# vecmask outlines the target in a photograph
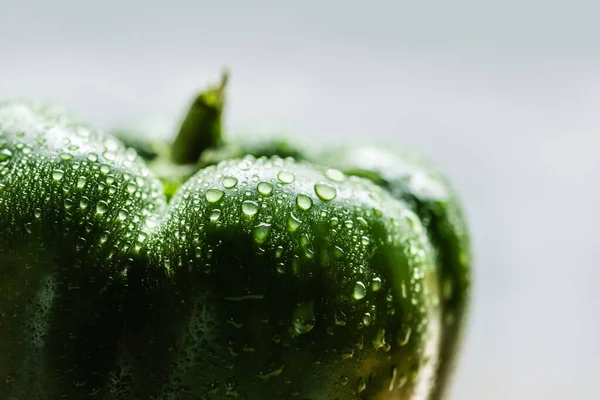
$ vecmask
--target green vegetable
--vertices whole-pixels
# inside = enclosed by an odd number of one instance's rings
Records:
[[[468,291],[468,240],[456,201],[444,177],[402,155],[389,155],[390,164],[366,156],[367,147],[326,150],[321,155],[279,142],[255,142],[252,147],[220,139],[220,113],[189,114],[170,151],[146,151],[147,161],[111,135],[76,122],[59,109],[21,102],[0,105],[0,380],[0,398],[15,399],[227,399],[410,399],[439,397],[460,334]],[[151,148],[139,141],[129,141],[135,148]],[[298,160],[285,157],[292,151]]]

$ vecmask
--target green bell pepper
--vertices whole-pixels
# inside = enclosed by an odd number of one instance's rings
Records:
[[[440,398],[463,323],[469,287],[468,239],[458,204],[444,177],[407,157],[387,153],[393,164],[367,163],[366,148],[327,150],[319,154],[265,141],[246,152],[244,145],[224,142],[220,136],[220,113],[189,113],[169,153],[146,150],[147,160],[108,133],[88,128],[58,109],[23,102],[0,105],[0,398],[13,399],[226,399],[411,399]],[[193,107],[222,107],[222,102],[194,103]]]

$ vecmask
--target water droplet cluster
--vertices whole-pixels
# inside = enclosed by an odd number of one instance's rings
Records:
[[[0,104],[0,267],[2,278],[0,285],[0,315],[10,316],[2,319],[2,325],[8,328],[0,333],[0,371],[15,371],[14,388],[27,388],[29,394],[43,392],[44,396],[60,398],[64,393],[52,393],[47,379],[53,379],[42,360],[49,359],[72,361],[103,357],[98,348],[109,343],[95,342],[94,330],[102,333],[103,325],[113,317],[102,314],[101,297],[126,281],[130,261],[137,253],[152,230],[152,222],[163,216],[166,205],[160,183],[132,150],[124,147],[109,135],[75,122],[60,109],[25,103]],[[69,372],[73,385],[69,388],[84,396],[95,390],[92,378],[82,379],[91,372],[80,364],[80,371]],[[82,347],[63,347],[60,355],[52,352],[61,348],[61,343],[87,343]]]
[[[183,186],[171,201],[168,215],[148,244],[154,264],[167,265],[170,276],[198,276],[212,291],[226,295],[228,300],[221,310],[227,323],[217,327],[219,341],[231,344],[222,356],[234,369],[237,380],[252,379],[239,366],[256,365],[256,356],[252,349],[263,347],[267,340],[278,360],[263,361],[273,365],[258,376],[266,386],[288,393],[295,376],[305,375],[306,371],[295,370],[293,360],[311,356],[315,375],[332,376],[325,372],[332,368],[351,369],[361,365],[394,365],[407,364],[401,359],[407,355],[426,353],[433,358],[436,352],[436,319],[429,321],[425,316],[434,314],[435,281],[426,281],[433,271],[432,251],[420,221],[406,205],[393,199],[380,188],[360,178],[346,176],[339,171],[276,157],[255,159],[249,156],[243,159],[225,161],[200,171]],[[361,384],[343,386],[349,392],[389,390],[390,376],[371,376],[374,371],[363,371]],[[244,328],[254,332],[257,323],[260,327],[261,336],[248,337]],[[323,346],[331,350],[326,354],[317,354]],[[393,390],[401,391],[404,386],[394,383]],[[408,380],[416,383],[421,375],[417,374]],[[410,374],[399,366],[397,374]],[[302,386],[296,389],[304,394],[308,389]],[[222,383],[216,393],[224,393]]]
[[[209,396],[247,397],[254,389],[272,398],[368,395],[388,391],[397,394],[423,386],[432,379],[439,340],[438,292],[432,248],[420,220],[408,205],[391,197],[385,190],[361,178],[346,175],[338,170],[282,158],[253,157],[224,161],[199,171],[177,191],[167,207],[160,183],[132,149],[127,149],[110,136],[72,121],[59,110],[24,104],[0,105],[0,259],[9,279],[0,283],[0,312],[13,316],[9,323],[16,335],[25,335],[29,340],[0,340],[0,354],[8,354],[8,362],[23,366],[22,381],[44,375],[46,367],[38,362],[49,348],[63,350],[62,360],[81,360],[89,351],[100,357],[105,348],[124,346],[111,340],[136,343],[129,352],[120,352],[114,368],[103,373],[73,367],[68,390],[87,396],[101,390],[115,396],[133,390],[168,399],[182,393],[192,397]],[[137,313],[127,314],[131,338],[114,333],[97,335],[129,311],[120,308],[125,301],[113,293],[144,293],[132,303]],[[16,360],[20,350],[14,343],[31,343],[31,359]],[[82,349],[57,346],[57,342],[86,343]],[[109,342],[94,342],[97,337],[105,337]],[[32,282],[23,293],[24,282]],[[135,367],[138,381],[131,376]]]

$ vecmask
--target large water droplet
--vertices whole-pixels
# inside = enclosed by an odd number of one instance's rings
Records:
[[[57,181],[62,179],[64,175],[64,171],[60,170],[57,169],[52,172],[52,178]]]
[[[357,281],[354,287],[353,296],[355,299],[359,300],[365,297],[366,293],[366,288],[363,282]]]
[[[345,176],[342,172],[336,169],[329,169],[325,172],[325,176],[329,179],[335,182],[340,182],[344,181],[346,177]]]
[[[308,195],[304,194],[298,194],[296,198],[296,203],[299,208],[304,211],[309,210],[312,206],[313,203],[311,198]]]
[[[281,258],[282,254],[283,254],[283,250],[284,250],[282,246],[278,246],[275,251],[275,257],[277,258]]]
[[[410,340],[410,339],[412,332],[412,328],[410,327],[405,327],[399,331],[398,334],[397,340],[399,345],[401,346],[405,346]]]
[[[270,233],[271,229],[271,224],[263,222],[261,222],[254,230],[254,234],[253,234],[255,242],[259,244],[260,244],[264,243],[267,239]]]
[[[288,220],[288,230],[291,232],[295,232],[298,228],[301,225],[302,221],[296,217],[292,212]]]
[[[224,192],[220,189],[214,188],[212,188],[207,190],[205,195],[206,199],[209,203],[215,203],[220,201],[224,195]]]
[[[249,200],[245,200],[242,204],[242,210],[245,215],[249,216],[253,216],[257,213],[259,208],[258,204],[254,201]]]
[[[115,153],[114,153],[111,151],[106,151],[102,154],[105,159],[109,161],[114,161],[116,157]]]
[[[382,285],[382,281],[381,278],[377,277],[376,277],[374,278],[373,279],[371,285],[372,290],[375,291],[375,292],[380,290]]]
[[[83,189],[86,183],[86,177],[82,176],[78,178],[76,185],[77,189]]]
[[[64,200],[64,206],[66,210],[70,210],[73,206],[74,203],[72,199],[68,198]]]
[[[297,334],[305,334],[309,332],[313,329],[315,325],[314,306],[313,302],[308,302],[302,304],[295,309],[292,316],[294,329]]]
[[[107,211],[108,211],[109,206],[108,205],[105,201],[101,200],[97,202],[96,209],[96,210],[98,214],[103,214]]]
[[[119,219],[123,221],[129,217],[129,214],[127,210],[121,209],[123,210],[120,210],[118,215]]]
[[[233,188],[237,185],[238,181],[239,180],[235,177],[231,176],[225,176],[222,181],[222,183],[223,187],[229,189]]]
[[[0,151],[0,162],[4,162],[8,160],[12,157],[12,153],[10,149],[5,148],[1,150]]]
[[[325,201],[329,201],[335,198],[337,194],[335,187],[331,184],[327,182],[320,182],[315,184],[314,188],[315,192],[320,199]]]
[[[360,393],[366,390],[367,387],[365,379],[362,377],[360,377],[357,384],[357,393]]]
[[[131,194],[135,193],[137,189],[137,184],[136,186],[135,182],[129,182],[127,185],[126,189],[129,194]]]
[[[261,182],[257,185],[257,189],[260,195],[261,194],[263,196],[268,196],[272,193],[273,189],[273,185],[271,183],[267,182]]]
[[[209,217],[212,222],[216,222],[220,217],[221,214],[221,210],[219,209],[213,209],[211,212],[210,217]]]
[[[281,170],[278,174],[278,177],[279,181],[285,184],[289,184],[295,181],[295,176],[293,172],[283,169],[285,170]]]
[[[335,246],[333,249],[333,254],[335,258],[340,259],[344,256],[344,252],[342,248],[338,246]]]
[[[344,312],[340,311],[337,311],[335,314],[334,318],[335,320],[335,324],[339,326],[345,326],[347,322],[347,318]]]
[[[371,314],[367,312],[363,316],[363,323],[365,326],[369,326],[371,324],[372,318]]]

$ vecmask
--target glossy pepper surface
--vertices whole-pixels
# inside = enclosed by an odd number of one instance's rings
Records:
[[[161,162],[145,160],[111,135],[76,122],[59,109],[24,103],[6,103],[0,107],[0,380],[0,397],[10,399],[211,399],[416,399],[439,398],[461,330],[468,290],[468,243],[462,218],[444,178],[417,164],[386,176],[389,165],[365,164],[368,157],[343,148],[312,155],[293,149],[295,160],[271,144],[266,158],[259,146],[234,159],[215,155],[244,152],[242,144],[230,151],[212,139],[200,149],[221,146],[201,168],[188,166],[183,172],[161,174]],[[415,185],[421,173],[428,177],[421,186]],[[173,157],[175,163],[190,164],[189,160]]]

